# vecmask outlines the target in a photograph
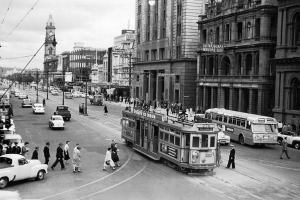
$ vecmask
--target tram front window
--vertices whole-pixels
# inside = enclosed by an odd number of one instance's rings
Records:
[[[202,137],[202,147],[208,147],[208,135],[203,134]]]
[[[192,143],[192,147],[194,147],[198,148],[199,146],[199,142],[200,138],[198,137],[193,137]]]

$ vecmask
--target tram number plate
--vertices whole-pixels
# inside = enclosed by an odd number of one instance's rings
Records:
[[[263,139],[264,140],[268,140],[269,138],[269,136],[265,136],[264,134]]]
[[[212,157],[212,154],[206,154],[206,157]]]

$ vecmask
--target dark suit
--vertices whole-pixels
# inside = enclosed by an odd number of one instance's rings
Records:
[[[33,159],[38,160],[38,151],[36,150],[35,149],[32,155],[32,159],[31,157],[32,161]]]
[[[51,166],[51,168],[55,168],[55,166],[56,166],[58,162],[60,162],[61,168],[62,169],[64,169],[65,168],[63,160],[64,156],[63,153],[63,149],[59,146],[57,149],[56,155],[56,159],[55,163]]]
[[[233,147],[230,152],[229,158],[227,166],[227,168],[230,168],[231,163],[232,164],[232,168],[235,169],[235,150]]]
[[[43,163],[48,165],[50,156],[49,147],[47,146],[45,146],[43,152],[44,152],[45,162],[46,163]]]

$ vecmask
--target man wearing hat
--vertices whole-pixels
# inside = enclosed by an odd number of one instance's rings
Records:
[[[59,143],[59,147],[58,145],[56,155],[56,159],[55,163],[51,166],[51,168],[53,171],[58,162],[60,162],[61,168],[63,171],[65,168],[64,163],[63,158],[64,160],[63,147],[62,149],[63,144],[61,143]]]
[[[228,163],[226,168],[230,168],[231,163],[232,165],[232,169],[235,169],[235,152],[234,145],[231,144],[230,147],[231,145],[231,149],[229,157]]]

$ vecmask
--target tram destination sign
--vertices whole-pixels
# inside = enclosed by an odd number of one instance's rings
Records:
[[[142,110],[134,109],[133,108],[133,113],[134,113],[141,116],[153,119],[160,121],[162,121],[162,117],[163,116],[159,115]]]

